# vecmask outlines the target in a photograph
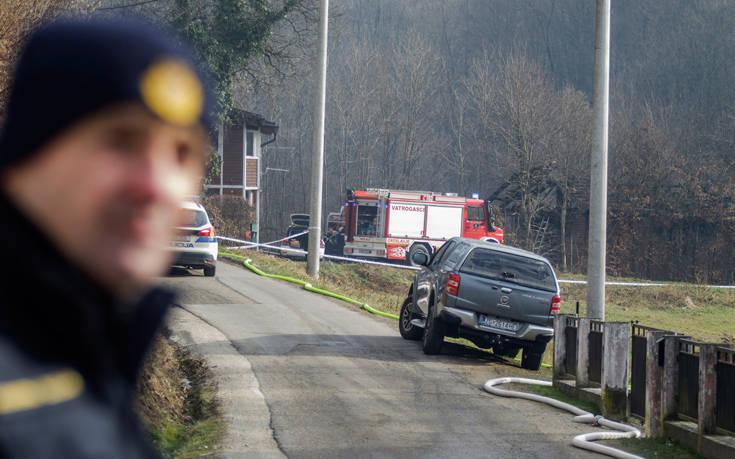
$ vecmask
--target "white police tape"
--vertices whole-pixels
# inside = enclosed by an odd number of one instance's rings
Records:
[[[241,247],[236,247],[239,248],[255,247],[259,245],[266,245],[273,244],[284,241],[289,240],[308,233],[308,231],[302,231],[304,232],[297,233],[278,240],[272,241],[265,243],[261,243],[259,244],[251,241],[247,241],[221,236],[216,236],[217,239],[220,239],[233,242],[237,242],[243,244],[248,244]]]
[[[671,283],[651,283],[629,282],[610,281],[606,281],[604,285],[619,286],[650,287],[657,287],[674,286],[678,287],[691,286],[695,285],[700,286],[699,284]],[[735,285],[702,285],[706,288],[723,289],[735,289]],[[587,281],[581,280],[561,280],[560,278],[559,283],[574,284],[587,284]]]
[[[306,256],[307,252],[303,250],[280,246],[273,246],[272,244],[285,241],[309,233],[305,231],[278,240],[260,244],[222,236],[215,236],[219,239],[248,245],[242,246],[230,247],[228,248],[251,249],[258,247],[264,247],[281,251],[282,252],[293,253]],[[401,269],[419,270],[419,267],[378,262],[367,260],[323,254],[323,258],[357,263],[384,266]],[[630,282],[606,281],[605,285],[613,286],[656,287],[675,286],[679,287],[690,286],[694,284],[674,283],[652,283]],[[564,284],[587,284],[586,280],[567,280],[559,279],[557,283]],[[735,285],[704,285],[705,288],[724,289],[735,289]]]
[[[420,270],[420,268],[415,266],[402,265],[396,264],[377,262],[366,260],[330,255],[324,255],[325,258],[351,262],[392,267],[393,268],[415,270]]]
[[[302,232],[279,240],[266,243],[255,243],[251,241],[247,241],[221,236],[216,236],[217,238],[225,241],[234,242],[246,245],[232,247],[227,248],[248,249],[253,249],[259,247],[263,247],[276,250],[282,252],[302,255],[306,255],[308,251],[281,246],[274,246],[273,244],[291,239],[309,232]],[[357,263],[383,266],[401,269],[419,270],[419,267],[387,263],[378,262],[367,260],[324,254],[321,258]]]

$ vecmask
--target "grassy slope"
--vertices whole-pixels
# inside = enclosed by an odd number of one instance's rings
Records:
[[[735,289],[714,289],[695,284],[652,287],[606,286],[606,320],[611,321],[627,321],[636,320],[643,325],[685,333],[699,340],[714,342],[732,342],[735,337]],[[574,313],[576,300],[580,302],[580,315],[585,316],[586,285],[562,284],[562,297],[564,301],[561,312]],[[622,281],[634,281],[630,279],[614,279]]]
[[[159,453],[166,457],[199,457],[206,454],[216,453],[216,449],[225,429],[215,397],[216,387],[204,360],[177,349],[175,345],[162,336],[158,336],[146,360],[137,388],[136,407],[145,428]]]

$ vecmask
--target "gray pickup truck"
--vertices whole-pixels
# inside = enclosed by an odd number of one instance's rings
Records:
[[[545,258],[524,250],[474,239],[454,238],[447,241],[430,259],[424,254],[416,254],[414,263],[423,267],[416,275],[400,312],[399,329],[402,336],[410,340],[423,340],[423,349],[426,354],[439,354],[445,336],[468,339],[481,348],[492,348],[495,354],[514,358],[522,348],[522,367],[531,370],[538,370],[547,344],[553,337],[553,314],[560,306],[559,286],[553,269]]]

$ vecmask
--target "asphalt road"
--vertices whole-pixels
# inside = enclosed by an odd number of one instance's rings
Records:
[[[470,349],[446,342],[441,356],[424,356],[418,343],[401,339],[394,322],[303,290],[294,285],[257,276],[239,266],[219,262],[216,278],[206,278],[195,272],[178,271],[162,280],[182,293],[170,322],[175,336],[185,342],[198,342],[196,350],[207,357],[220,385],[220,395],[231,429],[225,447],[227,457],[341,458],[383,457],[418,458],[553,458],[599,457],[570,446],[571,437],[593,428],[573,423],[569,414],[534,402],[491,396],[480,388],[491,377],[511,374],[534,375],[490,356],[482,358]]]

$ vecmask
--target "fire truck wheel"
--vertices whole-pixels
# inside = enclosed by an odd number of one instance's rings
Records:
[[[425,253],[428,259],[432,258],[431,257],[431,253],[427,246],[419,243],[420,244],[414,244],[410,249],[407,255],[407,263],[412,266],[419,266],[413,262],[413,255],[416,253]]]
[[[412,320],[418,316],[409,309],[412,302],[410,295],[404,301],[400,311],[399,324],[399,330],[402,337],[408,340],[420,340],[423,336],[424,329],[410,323]]]

